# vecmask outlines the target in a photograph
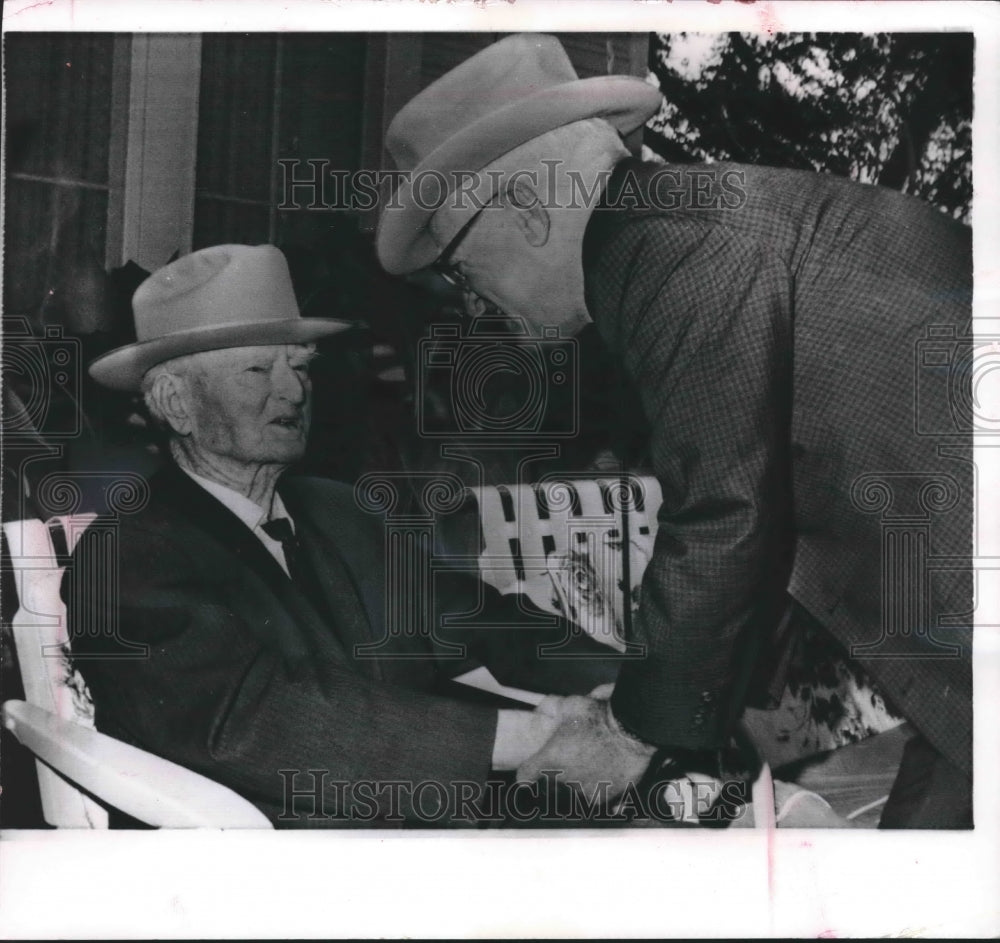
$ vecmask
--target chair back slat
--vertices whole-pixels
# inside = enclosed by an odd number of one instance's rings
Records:
[[[60,592],[64,566],[58,559],[50,528],[59,528],[64,535],[67,552],[71,552],[80,535],[94,519],[95,515],[80,515],[55,519],[48,524],[39,520],[25,520],[3,523],[3,530],[9,550],[19,606],[12,620],[12,630],[26,701],[61,718],[93,728],[93,708],[84,683],[70,663],[66,611]],[[45,764],[38,760],[37,765],[43,815],[48,824],[61,827],[107,828],[107,812]]]
[[[623,502],[620,492],[622,479],[615,477],[588,479],[550,479],[534,485],[485,486],[470,489],[477,498],[485,546],[480,556],[480,569],[484,579],[502,592],[516,592],[531,572],[543,570],[549,554],[569,552],[574,541],[582,543],[576,535],[587,531],[624,534],[623,507],[628,511],[629,538],[651,548],[657,532],[657,513],[662,501],[661,487],[654,476],[626,476],[634,496]],[[518,547],[524,573],[519,575],[514,549]]]
[[[595,637],[606,636],[622,624],[622,616],[633,595],[630,591],[627,602],[621,585],[625,556],[628,552],[630,587],[637,587],[651,555],[663,491],[654,477],[629,475],[582,479],[550,478],[534,484],[488,486],[471,489],[478,501],[484,546],[479,560],[482,579],[503,593],[524,593],[542,610],[566,615]],[[565,574],[566,568],[586,567],[592,595],[581,605],[574,603],[572,587],[580,585],[580,573]],[[625,547],[626,517],[629,549]]]

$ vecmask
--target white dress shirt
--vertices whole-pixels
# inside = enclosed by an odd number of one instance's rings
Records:
[[[185,468],[183,471],[194,481],[218,500],[244,523],[262,543],[288,575],[289,571],[281,542],[264,532],[261,525],[270,520],[284,517],[288,519],[294,533],[294,523],[287,511],[277,491],[275,491],[270,512],[233,489],[214,481],[205,478]]]

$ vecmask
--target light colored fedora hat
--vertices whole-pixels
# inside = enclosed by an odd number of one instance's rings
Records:
[[[139,286],[132,298],[137,342],[116,349],[94,360],[89,369],[90,375],[101,384],[115,389],[133,391],[140,389],[143,376],[154,365],[182,355],[230,347],[306,343],[351,328],[350,322],[319,318],[304,318],[300,315],[284,254],[274,246],[220,245],[193,252],[156,271]]]
[[[579,79],[562,45],[554,37],[541,34],[517,34],[494,43],[444,75],[412,99],[394,118],[386,133],[386,147],[400,171],[407,172],[393,199],[384,207],[378,227],[376,247],[381,264],[390,273],[401,274],[422,268],[436,259],[441,251],[426,229],[436,209],[422,194],[415,198],[411,184],[423,174],[441,174],[450,191],[461,172],[476,172],[525,142],[564,125],[596,116],[607,121],[622,135],[639,127],[661,106],[661,92],[636,77],[616,75]]]

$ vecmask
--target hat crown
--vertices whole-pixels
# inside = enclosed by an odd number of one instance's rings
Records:
[[[286,260],[280,250],[273,246],[220,245],[197,251],[182,257],[155,272],[140,285],[132,298],[137,340],[142,343],[182,332],[197,331],[227,325],[296,319],[300,317]]]
[[[461,225],[462,214],[452,214],[449,231],[429,232],[430,221],[442,203],[420,193],[425,174],[437,176],[438,195],[450,193],[468,173],[475,174],[523,144],[557,128],[590,118],[601,118],[622,136],[636,129],[660,107],[661,92],[636,76],[610,75],[579,79],[564,49],[555,36],[522,34],[504,38],[475,54],[423,90],[396,115],[386,132],[386,146],[402,174],[393,199],[382,206],[375,246],[382,266],[393,275],[414,271],[432,262]],[[489,199],[496,184],[487,174],[486,180],[472,181],[478,198]]]
[[[519,34],[497,41],[457,66],[423,90],[398,112],[387,130],[386,147],[400,170],[413,170],[441,143],[483,117],[545,89],[576,81],[578,77],[565,51],[556,38],[542,34]]]
[[[204,351],[234,347],[310,343],[351,327],[347,322],[325,318],[302,318],[299,312],[285,256],[274,246],[221,245],[203,249],[185,256],[156,271],[139,286],[132,299],[137,341],[106,353],[91,363],[88,371],[94,380],[112,389],[138,391],[150,367],[177,357]]]

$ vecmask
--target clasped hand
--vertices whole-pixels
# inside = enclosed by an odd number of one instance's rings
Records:
[[[502,710],[493,766],[498,769],[516,769],[518,782],[530,782],[553,775],[567,786],[587,796],[602,795],[607,799],[613,799],[641,781],[657,748],[633,737],[618,724],[612,713],[609,699],[613,690],[612,683],[593,690],[589,696],[547,696],[533,712]],[[677,789],[678,795],[687,797],[680,818],[693,823],[698,819],[693,790]],[[691,773],[680,778],[679,783],[697,780],[713,787],[722,786],[718,781],[698,774]]]
[[[638,782],[657,749],[631,737],[619,727],[611,712],[610,696],[614,685],[607,684],[593,690],[588,697],[546,697],[526,719],[534,731],[543,731],[543,736],[527,738],[534,741],[529,755],[525,751],[516,764],[518,781],[531,782],[545,773],[555,773],[570,786],[589,793],[596,788],[609,789],[612,796],[620,794],[630,782]]]
[[[517,780],[534,781],[546,773],[554,773],[569,786],[589,794],[598,788],[608,789],[611,797],[618,795],[631,783],[638,783],[657,748],[631,737],[619,726],[612,714],[609,699],[613,685],[603,685],[588,696],[548,697],[538,707],[535,712],[548,718],[553,727],[551,735],[540,749],[517,767]]]

